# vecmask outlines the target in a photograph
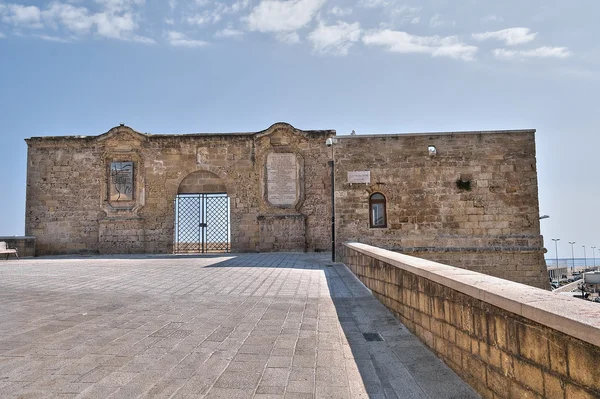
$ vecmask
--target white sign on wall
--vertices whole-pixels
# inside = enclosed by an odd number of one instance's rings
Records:
[[[296,202],[298,194],[297,187],[297,160],[294,153],[270,153],[267,157],[267,162],[266,166],[267,172],[267,198],[270,203],[275,206],[288,205],[292,205]]]
[[[347,177],[348,183],[370,183],[370,171],[351,171],[347,172]]]

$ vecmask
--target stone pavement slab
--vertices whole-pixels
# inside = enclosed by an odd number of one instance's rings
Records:
[[[5,398],[288,398],[479,398],[477,394],[438,359],[375,299],[343,264],[329,265],[327,254],[273,253],[269,254],[228,254],[208,256],[162,256],[144,255],[89,257],[49,257],[0,262],[0,397]]]

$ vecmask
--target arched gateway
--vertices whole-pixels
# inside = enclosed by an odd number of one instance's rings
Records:
[[[174,202],[175,229],[174,234],[174,253],[183,253],[230,252],[230,233],[229,200],[226,187],[219,176],[209,171],[200,170],[191,173],[183,179],[179,186],[177,195]]]

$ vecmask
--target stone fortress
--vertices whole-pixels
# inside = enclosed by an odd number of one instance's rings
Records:
[[[334,161],[336,253],[341,253],[343,241],[356,241],[544,288],[548,286],[542,238],[540,234],[535,145],[535,130],[526,130],[337,136],[334,130],[301,130],[285,123],[277,123],[261,132],[212,134],[144,134],[122,125],[96,136],[34,137],[26,140],[28,147],[26,235],[36,237],[36,255],[80,253],[158,253],[222,251],[243,252],[298,251],[329,251],[331,247],[331,161]],[[331,138],[334,144],[328,147],[324,143]]]

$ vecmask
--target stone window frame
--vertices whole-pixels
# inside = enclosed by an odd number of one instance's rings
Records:
[[[377,191],[370,194],[369,199],[369,228],[387,228],[387,200],[386,196],[381,192]],[[383,224],[375,225],[373,219],[373,206],[378,204],[383,204]],[[372,198],[375,196],[380,196],[384,198]]]
[[[144,189],[145,185],[144,170],[144,159],[138,151],[126,151],[122,152],[113,150],[108,152],[103,155],[103,171],[101,189],[102,208],[107,215],[110,216],[116,213],[120,215],[127,216],[121,212],[131,213],[135,215],[145,205],[145,200]],[[110,198],[110,167],[113,162],[132,162],[134,171],[133,182],[134,191],[132,200],[128,201],[112,201]]]

